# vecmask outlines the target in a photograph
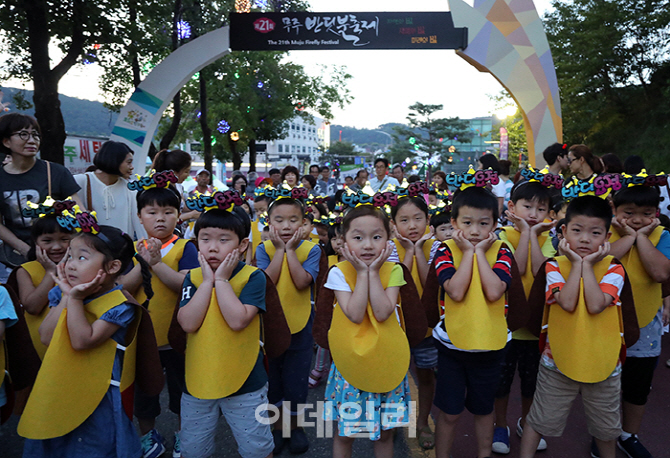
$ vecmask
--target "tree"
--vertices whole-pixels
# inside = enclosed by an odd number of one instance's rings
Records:
[[[63,147],[66,136],[64,122],[60,107],[58,85],[63,76],[75,65],[83,62],[86,57],[95,54],[97,47],[116,41],[119,18],[113,15],[120,5],[120,0],[74,0],[70,2],[47,0],[6,0],[0,4],[0,37],[0,51],[10,56],[0,67],[3,73],[2,78],[14,77],[34,83],[33,101],[35,108],[35,114],[42,131],[41,158],[63,164]],[[49,43],[57,45],[63,56],[58,61]]]
[[[512,163],[512,170],[518,170],[520,165],[520,159],[526,155],[528,151],[524,120],[521,111],[505,89],[496,95],[489,95],[490,99],[495,102],[496,106],[494,113],[499,122],[493,124],[492,140],[496,141],[500,141],[500,128],[503,127],[508,131],[508,158]]]
[[[428,167],[429,173],[432,166],[444,161],[446,163],[451,154],[442,139],[458,137],[460,142],[471,142],[471,134],[468,128],[468,123],[457,117],[451,118],[433,118],[433,114],[443,109],[443,105],[429,105],[418,102],[409,107],[410,112],[407,117],[408,126],[393,126],[395,143],[390,153],[401,158],[418,156]]]
[[[571,1],[553,1],[554,11],[545,17],[545,25],[556,68],[562,103],[564,138],[567,143],[587,143],[597,155],[609,152],[623,154],[639,154],[659,169],[669,165],[667,154],[670,137],[667,126],[670,121],[670,61],[668,57],[670,49],[670,1],[662,0],[575,0]]]

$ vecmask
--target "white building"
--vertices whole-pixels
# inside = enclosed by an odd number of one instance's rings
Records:
[[[282,168],[288,165],[296,166],[300,170],[304,170],[304,166],[314,163],[320,163],[321,148],[328,149],[330,145],[330,124],[317,117],[312,117],[314,125],[300,117],[296,116],[289,123],[288,136],[284,139],[274,141],[266,143],[266,151],[258,151],[258,162],[272,163],[272,167]]]

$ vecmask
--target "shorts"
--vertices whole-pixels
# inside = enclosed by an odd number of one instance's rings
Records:
[[[264,458],[272,452],[274,447],[270,425],[258,421],[256,417],[257,410],[267,412],[267,384],[259,390],[241,395],[212,400],[198,399],[184,392],[181,402],[181,429],[180,433],[181,449],[185,456],[203,458],[208,457],[214,452],[215,440],[215,434],[220,414],[224,416],[231,429],[238,446],[238,452],[242,458]],[[262,409],[257,408],[264,405]]]
[[[533,398],[535,391],[540,358],[539,345],[537,340],[521,340],[513,339],[507,343],[505,358],[502,365],[500,384],[495,398],[503,398],[509,395],[514,376],[514,373],[518,366],[518,371],[521,384],[521,391],[522,397],[529,399]]]
[[[165,372],[169,398],[169,410],[178,415],[180,414],[180,408],[181,396],[184,391],[185,383],[185,356],[172,349],[168,349],[159,351],[161,364]],[[134,408],[134,416],[140,419],[155,419],[161,414],[160,395],[153,396],[149,396],[143,393],[137,384],[135,385]]]
[[[651,390],[653,375],[658,363],[659,357],[634,357],[628,356],[622,366],[621,381],[622,396],[624,401],[634,405],[643,406],[647,403],[648,397]]]
[[[411,355],[413,356],[416,367],[420,369],[433,369],[437,367],[438,359],[438,354],[433,337],[429,335],[416,346],[411,349]]]
[[[601,382],[595,383],[583,383],[575,381],[557,371],[540,366],[538,374],[538,382],[532,405],[526,421],[535,431],[544,436],[553,437],[561,436],[565,427],[574,399],[581,393],[587,421],[587,427],[590,435],[603,441],[613,440],[619,437],[621,433],[620,408],[621,375],[612,376]]]
[[[434,405],[447,414],[452,415],[459,415],[465,408],[474,415],[487,415],[493,412],[496,391],[499,383],[502,363],[504,359],[505,350],[481,352],[468,352],[450,349],[438,343],[438,367]]]

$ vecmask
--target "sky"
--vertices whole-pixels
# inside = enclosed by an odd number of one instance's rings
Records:
[[[469,118],[491,115],[495,110],[495,106],[488,96],[500,93],[502,87],[491,75],[479,72],[451,50],[369,50],[335,51],[291,51],[288,59],[305,67],[306,73],[316,76],[321,72],[317,64],[344,66],[353,77],[347,84],[354,100],[343,109],[335,108],[332,123],[360,128],[374,129],[382,124],[392,122],[406,122],[408,107],[416,102],[427,104],[442,104],[445,108],[436,116]],[[420,2],[403,0],[310,0],[313,12],[408,11],[448,11],[448,0],[424,0]],[[75,67],[62,79],[59,87],[62,94],[85,99],[102,101],[104,97],[98,86],[99,69],[93,65]],[[540,15],[551,8],[549,0],[534,0]],[[24,87],[15,82],[5,82],[7,86]]]

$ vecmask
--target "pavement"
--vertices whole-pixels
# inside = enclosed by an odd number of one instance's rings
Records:
[[[670,368],[666,367],[666,362],[670,357],[670,334],[666,334],[663,339],[663,351],[654,378],[653,389],[649,399],[639,438],[655,458],[670,457],[670,440],[668,440],[668,420],[670,416]],[[585,417],[579,398],[573,407],[563,436],[559,438],[547,438],[548,450],[536,453],[537,458],[586,458],[590,456],[590,437],[587,431]],[[452,453],[453,458],[476,458],[476,441],[474,435],[474,425],[472,416],[466,412],[459,423]],[[15,415],[4,425],[0,427],[0,458],[15,458],[21,456],[23,440],[15,433],[18,419]],[[429,458],[435,456],[434,451],[424,451],[419,447],[416,439],[408,436],[408,429],[400,429],[394,440],[394,456],[401,458]],[[229,428],[222,419],[217,430],[215,458],[234,458],[239,456],[236,450],[236,444]],[[310,440],[310,449],[303,457],[323,458],[332,456],[332,439],[324,438],[316,438],[317,427],[305,427],[306,432]],[[167,393],[164,389],[161,401],[164,411],[158,419],[157,428],[165,437],[170,447],[172,440],[172,432],[177,429],[177,416],[167,411]],[[518,382],[515,378],[509,404],[508,421],[510,425],[515,425],[520,413],[521,402]],[[374,457],[372,441],[357,438],[354,444],[352,458]],[[315,403],[324,399],[325,382],[318,387],[309,391],[308,403]],[[510,458],[518,456],[520,439],[512,430]],[[415,382],[411,379],[412,399],[417,399]],[[286,450],[277,456],[284,457],[293,456]],[[617,449],[617,458],[626,458],[625,454]],[[163,456],[170,457],[171,453]]]

